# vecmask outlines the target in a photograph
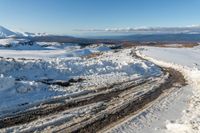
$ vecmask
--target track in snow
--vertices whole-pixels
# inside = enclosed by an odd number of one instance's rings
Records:
[[[112,85],[107,87],[98,89],[98,90],[89,92],[86,94],[76,96],[71,98],[67,97],[57,98],[50,101],[42,103],[34,108],[30,108],[26,110],[18,112],[13,112],[13,114],[0,118],[0,127],[3,132],[6,127],[9,131],[13,131],[17,129],[24,132],[44,131],[67,132],[95,132],[100,131],[104,128],[108,127],[112,124],[124,118],[129,115],[131,115],[142,109],[146,107],[146,105],[152,102],[165,92],[168,93],[168,90],[173,87],[179,87],[185,85],[185,81],[182,75],[178,71],[167,68],[163,68],[163,74],[159,77],[134,80]],[[29,128],[29,124],[35,124],[35,127]],[[47,121],[54,119],[56,121],[49,122]],[[22,129],[20,129],[20,125],[24,125]],[[77,111],[77,114],[73,113]],[[61,114],[60,116],[57,114]],[[36,124],[41,123],[43,124]],[[176,85],[179,84],[179,86]]]

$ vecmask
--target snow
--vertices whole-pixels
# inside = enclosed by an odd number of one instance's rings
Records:
[[[80,48],[82,47],[77,44],[69,43],[48,42],[33,42],[27,39],[21,39],[8,38],[4,39],[0,39],[0,55],[1,57],[20,58],[39,59],[50,58],[60,58],[69,57],[86,56],[93,53],[103,52],[111,50],[109,47],[102,44],[95,47],[90,47]]]
[[[4,37],[3,38],[5,37],[14,36],[18,35],[16,33],[3,27],[4,26],[0,26],[0,37]]]
[[[161,61],[169,62],[174,64],[178,64],[182,66],[186,66],[192,68],[196,68],[200,69],[200,61],[199,63],[200,57],[200,48],[198,45],[197,47],[191,48],[164,48],[152,47],[148,47],[148,50],[144,50],[143,53],[146,55],[148,55],[153,58],[163,60]],[[174,58],[172,58],[168,57],[170,56]],[[158,57],[159,55],[159,59]]]
[[[48,36],[50,34],[44,33],[34,33],[19,31],[21,32],[15,32],[18,34],[24,37],[31,37],[44,36]]]
[[[154,132],[155,133],[200,133],[200,102],[199,104],[200,98],[200,74],[199,55],[200,51],[199,46],[192,48],[176,48],[142,47],[138,47],[137,55],[154,63],[162,67],[170,67],[175,69],[179,71],[184,75],[188,82],[188,85],[182,88],[173,90],[170,94],[160,98],[155,101],[144,110],[140,112],[136,115],[131,116],[123,122],[115,126],[106,132],[116,132],[123,133],[127,132],[144,133]]]
[[[186,109],[188,109],[186,107],[187,103],[184,101],[188,100],[191,93],[188,89],[189,85],[185,87],[178,90],[174,89],[171,93],[170,91],[171,95],[165,95],[152,103],[147,108],[139,112],[138,113],[137,115],[133,115],[129,116],[126,120],[107,131],[109,133],[125,133],[129,132],[140,133],[164,133],[166,130],[166,122],[172,122],[181,117],[181,112]],[[172,121],[165,121],[169,119]]]
[[[76,118],[81,117],[87,117],[91,116],[92,112],[96,110],[99,107],[103,106],[104,103],[102,102],[98,102],[86,106],[82,106],[78,108],[68,110],[60,112],[57,114],[55,114],[46,118],[42,118],[37,120],[30,123],[27,123],[21,126],[16,126],[6,129],[1,130],[4,132],[32,132],[38,129],[43,127],[47,127],[52,124],[56,124],[58,123],[65,122],[65,124],[71,124],[69,120],[76,121]],[[47,130],[46,132],[48,132]],[[84,116],[85,115],[87,116]],[[48,131],[48,128],[47,129]]]
[[[1,73],[0,80],[0,91],[3,91],[8,89],[14,86],[15,84],[15,79],[11,77],[4,77],[3,73],[2,75]]]
[[[118,83],[135,79],[145,79],[149,77],[153,78],[162,75],[161,69],[154,64],[164,67],[170,67],[182,72],[189,84],[181,89],[172,89],[169,94],[164,94],[152,103],[145,109],[135,115],[131,115],[128,119],[108,130],[107,132],[133,132],[144,133],[153,132],[158,133],[162,132],[173,133],[200,133],[200,88],[200,46],[192,48],[176,48],[142,47],[138,47],[137,51],[137,55],[147,60],[142,60],[134,57],[131,54],[134,49],[124,49],[117,51],[112,51],[107,45],[101,44],[96,44],[85,47],[72,43],[44,42],[33,42],[28,39],[16,39],[10,37],[19,35],[26,36],[42,36],[47,34],[17,33],[0,26],[0,37],[5,38],[0,40],[0,116],[1,118],[16,111],[21,111],[28,108],[33,108],[45,101],[60,97],[65,97],[75,95],[80,95],[86,92]],[[61,112],[48,117],[42,118],[35,121],[0,131],[7,132],[19,132],[24,131],[28,132],[40,127],[47,126],[50,124],[72,119],[86,113],[86,116],[90,116],[93,109],[104,105],[103,101],[93,104],[84,106]],[[85,80],[75,83],[69,86],[61,86],[53,84],[49,85],[41,81],[49,80],[50,82],[57,81],[62,81],[66,82],[71,79],[78,79],[80,78]],[[88,57],[88,55],[99,53],[93,57]],[[180,46],[178,43],[173,46]]]
[[[0,39],[0,46],[8,47],[10,45],[15,45],[19,43],[22,43],[29,40],[27,39],[21,39],[7,38],[3,38],[5,39]]]
[[[198,133],[200,129],[200,105],[199,101],[200,97],[200,63],[198,62],[200,59],[200,48],[199,46],[192,48],[169,48],[147,47],[139,47],[136,54],[150,61],[148,61],[139,59],[134,57],[131,54],[134,49],[122,49],[118,51],[111,50],[107,45],[101,44],[97,44],[85,47],[82,47],[77,44],[71,43],[45,42],[32,42],[27,39],[21,39],[8,38],[4,39],[0,39],[0,99],[0,117],[10,114],[10,113],[32,107],[46,101],[59,97],[63,97],[77,95],[114,84],[135,79],[144,79],[150,77],[156,77],[162,74],[161,69],[154,64],[164,67],[171,67],[183,73],[189,84],[181,89],[174,89],[169,95],[165,94],[157,100],[150,104],[148,108],[129,118],[106,132],[138,132],[142,133],[149,132],[166,132],[175,133],[179,132]],[[85,111],[89,113],[93,107],[99,106],[103,103],[97,103],[94,105],[89,105],[85,107],[80,107],[84,110],[74,109],[74,113],[61,112],[61,114],[52,116],[50,117],[56,121],[49,121],[50,118],[32,122],[35,126],[32,128],[29,124],[10,129],[18,131],[22,129],[27,131],[34,130],[35,127],[45,126],[41,121],[47,124],[65,119],[70,119],[80,114],[80,111]],[[77,79],[80,78],[85,80],[66,87],[55,85],[50,85],[40,82],[45,80],[56,81],[67,81],[71,79]],[[98,53],[97,56],[89,57],[87,56]]]
[[[181,115],[182,116],[174,121],[166,120],[165,132],[175,133],[179,132],[196,133],[200,132],[200,102],[199,104],[200,96],[200,73],[199,56],[200,50],[198,45],[197,47],[191,48],[161,48],[147,47],[143,47],[147,50],[142,51],[142,56],[147,59],[159,65],[167,67],[171,67],[183,73],[187,80],[190,86],[190,87],[186,88],[193,94],[185,101],[184,102],[188,104],[186,105],[185,110],[182,110]],[[179,106],[180,107],[181,106],[177,104],[177,106]]]
[[[35,33],[25,32],[19,31],[21,32],[17,31],[13,31],[2,26],[0,26],[0,38],[16,37],[29,37],[42,36],[46,36],[50,35],[46,33]]]
[[[35,43],[41,48],[46,48],[46,50],[41,49],[35,50],[13,50],[11,46],[11,48],[2,48],[0,51],[0,56],[2,56],[0,59],[0,74],[2,74],[2,78],[0,80],[2,87],[0,93],[0,100],[2,101],[0,104],[0,116],[2,116],[13,111],[14,110],[23,109],[23,107],[32,106],[37,103],[57,97],[68,96],[75,94],[80,94],[83,92],[102,87],[105,87],[112,84],[132,79],[141,78],[145,78],[151,76],[157,76],[161,74],[161,70],[155,65],[147,61],[143,61],[139,59],[132,57],[131,53],[132,49],[125,49],[118,52],[111,51],[108,47],[104,45],[100,45],[93,47],[89,47],[81,48],[80,46],[72,44],[49,43],[45,42],[39,43]],[[71,86],[65,87],[55,85],[51,85],[45,84],[41,82],[43,80],[66,81],[83,77],[84,81],[79,83],[75,83]],[[85,56],[94,53],[103,53],[97,57],[91,58],[86,58]],[[26,47],[36,47],[32,45]]]

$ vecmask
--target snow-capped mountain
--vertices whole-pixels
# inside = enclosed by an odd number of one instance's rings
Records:
[[[10,30],[5,28],[2,26],[0,26],[0,37],[3,38],[8,37],[17,36],[18,34]]]
[[[32,37],[37,36],[48,36],[48,34],[46,33],[34,33],[26,32],[21,33],[23,34],[23,36],[31,37],[30,36]]]
[[[23,32],[16,32],[8,29],[2,26],[0,26],[0,38],[15,37],[29,37],[42,36],[46,36],[49,34],[43,33],[37,33]]]

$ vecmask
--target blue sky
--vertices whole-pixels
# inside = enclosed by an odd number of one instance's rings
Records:
[[[4,26],[8,28],[15,29],[32,32],[42,32],[62,34],[79,34],[82,32],[78,30],[113,28],[140,27],[146,26],[147,27],[173,27],[193,25],[200,24],[200,0],[0,0],[0,25]]]

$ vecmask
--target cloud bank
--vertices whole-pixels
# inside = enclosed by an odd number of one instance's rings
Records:
[[[79,30],[77,31],[88,32],[95,32],[99,33],[97,32],[112,33],[131,33],[140,34],[151,33],[151,34],[155,33],[159,34],[170,33],[174,34],[179,33],[198,34],[200,34],[200,25],[190,25],[192,26],[178,27],[147,27],[131,28],[115,28],[99,29],[93,29]]]

